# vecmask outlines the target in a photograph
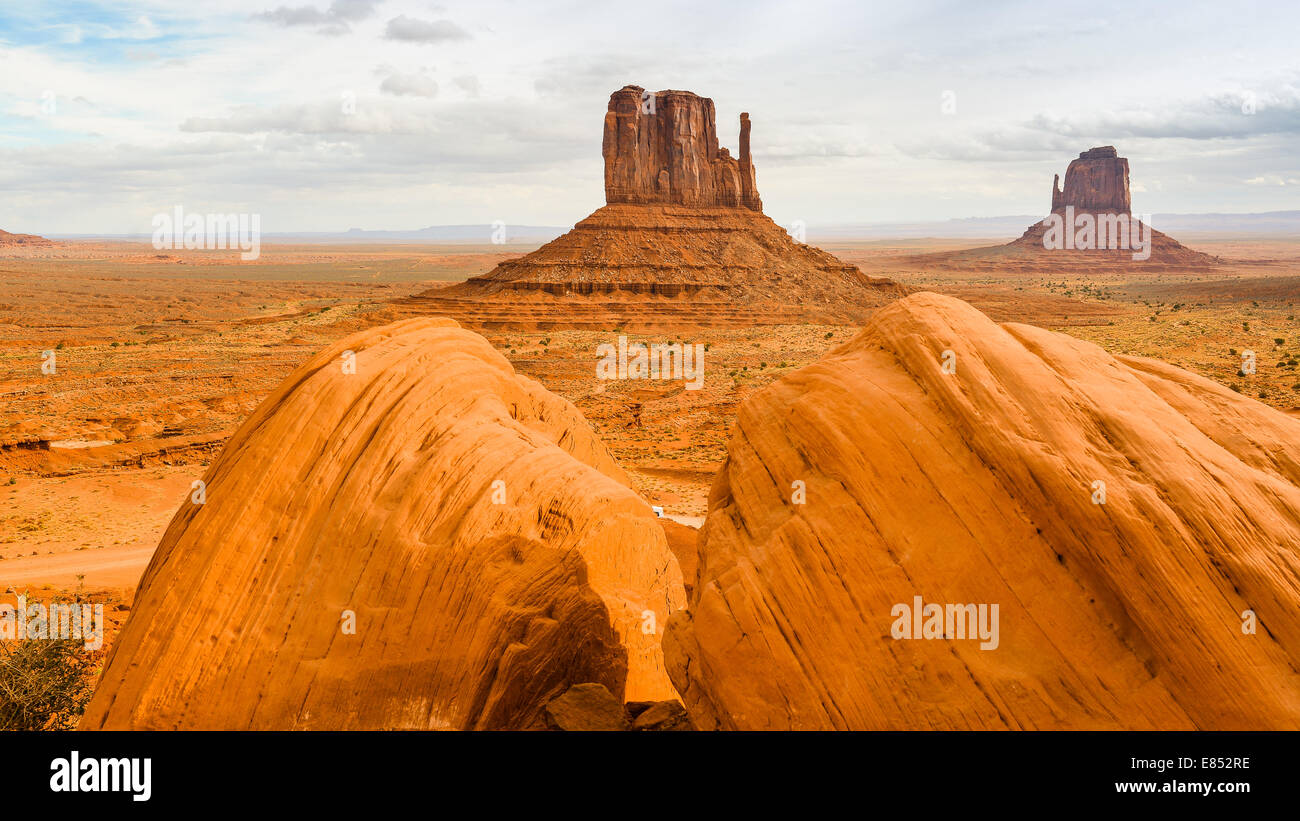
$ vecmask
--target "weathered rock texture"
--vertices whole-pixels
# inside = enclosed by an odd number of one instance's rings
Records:
[[[799,243],[764,214],[742,209],[623,204],[605,206],[577,224],[572,231],[520,259],[505,261],[492,271],[460,285],[429,293],[438,298],[502,295],[527,300],[560,297],[678,300],[693,302],[699,310],[713,304],[729,307],[740,321],[756,319],[754,308],[792,321],[795,307],[830,318],[859,316],[908,292],[892,280],[868,277],[857,268],[813,246]]]
[[[963,301],[918,293],[881,310],[855,339],[748,399],[740,408],[726,462],[712,488],[688,610],[673,617],[663,643],[671,674],[696,725],[708,728],[1105,728],[1296,729],[1300,718],[1300,422],[1206,379],[1149,359],[1111,356],[1096,346],[1033,326],[993,323]],[[894,605],[912,604],[916,595],[931,604],[999,604],[999,646],[989,651],[967,638],[893,639]],[[1258,633],[1242,634],[1245,610],[1258,614]],[[955,374],[942,371],[945,350],[955,353]],[[793,503],[795,481],[806,485],[806,503]],[[1097,481],[1105,483],[1105,504],[1096,504]]]
[[[1060,211],[1071,205],[1077,210],[1095,213],[1130,213],[1131,207],[1128,159],[1119,157],[1116,148],[1112,146],[1103,146],[1084,151],[1067,166],[1064,188],[1059,188],[1060,176],[1053,178],[1052,211]]]
[[[569,731],[622,731],[631,729],[622,701],[616,697],[604,686],[592,683],[576,684],[544,708],[547,729]]]
[[[550,328],[558,315],[566,327],[644,327],[665,319],[675,327],[780,324],[803,321],[861,321],[877,308],[909,291],[891,279],[866,277],[857,267],[795,239],[762,212],[750,149],[750,119],[742,113],[739,159],[718,145],[713,101],[685,91],[663,91],[650,95],[637,86],[627,86],[611,95],[603,142],[607,205],[576,224],[573,230],[522,258],[505,261],[489,272],[452,286],[431,290],[401,303],[411,311],[446,314],[478,327]]]
[[[658,626],[685,600],[679,570],[653,514],[571,404],[521,376],[483,339],[448,320],[415,319],[351,336],[312,359],[276,390],[234,435],[206,475],[206,504],[184,503],[161,541],[81,726],[89,728],[509,728],[542,726],[544,705],[576,683],[598,683],[620,698],[662,700],[676,698],[663,667],[658,636],[642,634],[643,612],[654,611]],[[342,369],[346,351],[355,351],[355,374]],[[344,632],[346,610],[355,613],[355,635]]]
[[[731,157],[728,149],[719,147],[714,102],[690,92],[671,90],[649,93],[640,87],[628,85],[611,95],[604,126],[603,149],[607,203],[655,203],[713,207],[741,207],[761,212],[750,148],[750,121],[747,112],[740,115],[739,159]]]

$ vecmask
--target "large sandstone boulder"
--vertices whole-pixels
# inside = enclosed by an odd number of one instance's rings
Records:
[[[280,386],[234,435],[206,475],[206,501],[181,505],[152,560],[81,726],[91,728],[299,728],[308,729],[541,727],[545,705],[576,683],[598,683],[619,699],[675,699],[654,632],[685,599],[679,569],[653,514],[571,404],[521,376],[484,339],[445,320],[415,319],[351,336],[313,358]]]
[[[1111,356],[1094,345],[1031,326],[994,323],[962,301],[918,293],[881,310],[855,339],[748,399],[740,408],[726,462],[711,492],[688,609],[673,618],[663,641],[670,672],[695,723],[703,728],[1145,728],[1300,729],[1300,421],[1183,370],[1147,359]],[[993,642],[969,638],[949,604],[999,610]]]

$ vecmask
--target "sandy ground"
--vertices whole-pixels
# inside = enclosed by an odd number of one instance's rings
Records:
[[[485,272],[500,260],[530,249],[458,246],[269,246],[257,263],[241,263],[229,253],[177,252],[160,257],[143,244],[73,243],[50,249],[0,250],[0,589],[96,590],[124,608],[165,527],[222,444],[264,396],[310,355],[348,333],[398,318],[389,302],[443,282]],[[1060,276],[1041,270],[964,271],[914,261],[913,256],[981,245],[972,241],[838,242],[825,247],[868,273],[965,298],[999,321],[1020,321],[1066,331],[1116,352],[1158,357],[1210,377],[1287,412],[1300,412],[1300,329],[1294,304],[1300,297],[1300,243],[1287,239],[1208,238],[1191,246],[1227,259],[1216,271],[1135,276],[1119,266]],[[847,326],[792,325],[708,330],[652,329],[626,334],[633,340],[707,345],[704,389],[685,391],[680,382],[602,382],[595,377],[596,346],[616,342],[620,330],[480,331],[522,372],[576,403],[648,500],[677,521],[698,527],[738,404],[752,393],[850,338],[857,330]],[[1256,353],[1256,374],[1242,374],[1242,350]],[[55,373],[42,373],[47,351],[54,351]]]
[[[92,471],[65,477],[23,477],[0,490],[4,513],[0,513],[0,582],[11,587],[46,584],[72,589],[80,582],[89,588],[135,586],[162,533],[178,506],[188,500],[192,481],[200,476],[203,468],[198,464],[127,471],[121,470]]]

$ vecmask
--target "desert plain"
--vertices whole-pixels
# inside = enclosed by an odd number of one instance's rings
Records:
[[[11,604],[18,593],[45,600],[83,594],[109,604],[108,644],[129,610],[137,584],[165,529],[227,439],[266,396],[306,359],[349,334],[423,313],[415,297],[483,273],[535,249],[534,245],[494,245],[482,244],[265,244],[260,260],[241,261],[236,251],[155,251],[147,242],[63,241],[52,246],[0,248],[0,594]],[[1119,263],[1055,268],[1041,258],[1018,259],[968,250],[998,246],[1012,239],[809,240],[869,275],[963,299],[996,321],[1030,324],[1096,343],[1110,353],[1150,357],[1181,367],[1300,418],[1300,322],[1300,241],[1291,236],[1180,236],[1182,243],[1219,259],[1211,268],[1151,272]],[[486,338],[516,370],[575,404],[645,499],[685,526],[699,527],[740,404],[750,395],[854,337],[857,324],[781,324],[779,316],[754,324],[683,322],[634,302],[600,322],[574,323],[564,301],[540,299],[516,315],[467,314],[454,318]],[[703,389],[686,391],[681,382],[600,381],[596,376],[597,348],[621,336],[649,342],[678,341],[705,345]],[[1245,350],[1256,353],[1255,373],[1241,371]]]

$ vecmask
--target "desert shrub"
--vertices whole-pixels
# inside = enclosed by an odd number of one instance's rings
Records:
[[[90,697],[93,666],[91,655],[80,639],[52,640],[33,639],[24,641],[0,641],[0,730],[61,730],[74,729]]]

